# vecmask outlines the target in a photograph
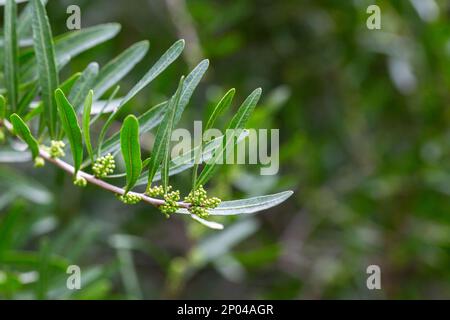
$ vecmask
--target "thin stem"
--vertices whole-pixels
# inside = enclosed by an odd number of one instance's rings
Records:
[[[119,195],[124,195],[125,191],[124,189],[111,184],[99,179],[94,176],[83,171],[79,170],[77,176],[84,178],[86,181],[103,189]],[[72,175],[74,174],[74,167],[71,165],[60,159],[51,157],[50,154],[41,148],[40,147],[39,152],[40,156],[49,162],[55,165],[61,169]],[[128,194],[132,194],[141,198],[141,200],[150,204],[157,207],[165,204],[165,200],[150,197],[142,193],[138,193],[129,191]],[[6,120],[0,120],[0,124],[3,124],[6,129],[12,134],[14,135],[12,124]],[[178,206],[186,209],[190,207],[190,203],[181,202],[177,202]]]

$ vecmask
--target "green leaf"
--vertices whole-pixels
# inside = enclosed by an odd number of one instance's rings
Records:
[[[184,40],[179,40],[173,44],[160,58],[152,67],[143,77],[129,92],[124,98],[121,104],[123,106],[128,102],[138,93],[144,88],[159,75],[169,66],[177,59],[182,52],[184,48],[185,44]]]
[[[0,95],[0,120],[1,120],[5,119],[6,115],[6,103],[5,99],[3,95]]]
[[[74,85],[68,97],[68,99],[74,107],[77,113],[82,110],[83,101],[84,102],[89,91],[94,85],[95,79],[98,74],[99,67],[97,63],[93,62],[88,65],[82,74]]]
[[[207,220],[198,216],[199,215],[191,214],[190,217],[194,220],[211,229],[218,230],[223,230],[224,228],[224,226],[222,224],[215,222]]]
[[[120,31],[120,25],[115,23],[109,23],[107,24],[99,25],[75,31],[71,31],[59,36],[54,39],[54,49],[55,55],[58,66],[64,66],[69,61],[81,53],[90,49],[114,37]],[[32,57],[21,67],[21,79],[33,79],[37,76],[39,71],[34,68],[36,62],[34,57]]]
[[[146,112],[142,115],[138,117],[140,132],[142,134],[149,131],[157,126],[161,121],[164,115],[164,110],[167,104],[165,101],[151,108]],[[120,150],[120,133],[116,133],[113,135],[102,144],[101,151],[99,147],[95,153],[101,154],[105,154],[110,153],[114,154]]]
[[[120,85],[117,85],[113,91],[111,93],[107,101],[102,100],[98,100],[94,102],[93,101],[93,105],[91,109],[91,115],[95,115],[91,122],[92,126],[102,115],[106,113],[113,112],[119,104],[120,103],[120,99],[115,99],[115,97],[120,89]]]
[[[244,129],[247,122],[249,118],[260,98],[262,91],[260,87],[251,93],[243,103],[236,114],[232,119],[227,129]]]
[[[176,92],[169,101],[164,117],[159,126],[157,131],[149,165],[149,172],[148,176],[147,189],[151,187],[152,182],[157,170],[162,162],[162,179],[164,190],[167,190],[168,182],[168,174],[170,150],[170,136],[174,126],[175,118],[179,104],[184,81],[184,77],[182,77]]]
[[[208,120],[206,125],[203,130],[206,131],[213,127],[217,119],[225,110],[229,108],[231,104],[235,94],[235,89],[233,88],[226,93],[216,106],[210,116]]]
[[[142,60],[149,48],[149,41],[142,41],[134,44],[104,66],[101,70],[96,80],[96,83],[94,88],[95,100],[101,97],[106,91],[112,87],[133,69],[136,64]]]
[[[126,184],[125,193],[131,190],[139,177],[142,170],[142,165],[140,145],[139,138],[139,123],[137,118],[133,115],[128,115],[125,119],[121,129],[120,135],[121,147],[123,158],[125,163],[126,171],[127,175],[126,176],[127,183]]]
[[[81,131],[74,108],[67,99],[61,89],[57,89],[55,92],[55,97],[63,129],[66,134],[69,141],[70,146],[74,164],[74,176],[75,178],[79,169],[80,169],[83,158],[83,153],[82,136]]]
[[[175,125],[180,119],[183,111],[187,105],[192,95],[206,71],[209,65],[209,60],[204,60],[198,64],[185,79],[183,89],[181,93],[179,107],[175,120]],[[164,115],[164,110],[169,103],[166,101],[151,108],[144,114],[138,118],[140,123],[140,134],[146,133],[155,127],[161,122]],[[103,148],[98,148],[97,153],[99,154],[114,153],[121,148],[120,147],[119,135],[115,134],[105,142]],[[99,138],[99,145],[101,144],[101,140]]]
[[[124,105],[128,102],[139,92],[145,87],[159,75],[180,55],[184,48],[184,40],[179,40],[170,47],[143,77],[128,93],[121,102],[117,110],[113,113],[110,116],[105,123],[100,133],[99,138],[102,141],[112,122],[115,118],[122,110]]]
[[[167,191],[169,180],[170,157],[171,153],[170,146],[172,132],[175,125],[174,123],[175,119],[176,112],[179,106],[179,102],[183,85],[184,79],[184,75],[180,81],[178,89],[174,99],[174,108],[170,111],[171,115],[168,119],[167,126],[167,134],[163,137],[165,137],[165,141],[164,152],[162,163],[161,176],[162,183],[165,191]],[[171,108],[169,107],[168,113]],[[162,125],[164,123],[164,119],[163,121]],[[149,165],[151,163],[151,159],[150,161]]]
[[[32,14],[33,6],[31,2],[29,2],[21,12],[18,19],[17,26],[17,30],[18,38],[21,39],[31,35],[32,31]],[[41,2],[45,5],[47,2],[47,0],[41,0]]]
[[[33,21],[32,25],[34,42],[34,48],[36,56],[39,81],[41,88],[42,100],[44,104],[44,116],[48,125],[51,137],[55,137],[56,132],[57,110],[54,99],[54,92],[58,86],[58,79],[54,49],[51,31],[47,15],[44,6],[40,0],[31,0],[33,4]]]
[[[235,94],[235,88],[229,90],[219,102],[214,109],[210,116],[204,129],[204,133],[205,132],[213,127],[217,119],[224,111],[230,107],[232,101]],[[201,146],[197,152],[194,161],[193,175],[192,182],[193,188],[195,188],[197,179],[197,175],[199,163],[199,157],[201,153]]]
[[[174,123],[177,124],[181,118],[182,114],[190,99],[193,93],[209,66],[209,60],[205,59],[200,62],[191,72],[186,78],[184,82],[184,86],[180,98],[179,107],[176,114]]]
[[[58,56],[67,55],[74,57],[112,38],[117,35],[121,28],[120,24],[116,23],[107,23],[90,27],[75,31],[71,31],[56,37],[55,40],[55,50]]]
[[[84,104],[83,115],[82,125],[83,129],[83,134],[87,151],[90,158],[92,164],[94,161],[94,155],[91,143],[90,132],[90,117],[93,98],[93,92],[94,91],[90,90],[87,96]]]
[[[67,96],[71,92],[72,88],[79,78],[81,77],[82,73],[80,72],[76,72],[62,83],[61,83],[59,87]]]
[[[17,7],[15,0],[7,0],[4,11],[4,32],[5,36],[4,45],[4,74],[6,86],[8,93],[8,101],[14,113],[17,109],[18,101],[18,93],[19,81],[18,77],[19,71],[18,51],[19,53],[16,29]]]
[[[74,84],[78,79],[81,75],[81,73],[77,72],[63,82],[59,87],[64,93],[65,95],[69,94]],[[43,104],[41,100],[40,102],[36,103],[37,104],[31,103],[27,104],[31,107],[32,110],[24,116],[24,121],[28,122],[29,121],[36,116],[40,114],[43,110]],[[24,109],[26,106],[26,102],[22,101],[20,105],[24,104],[23,105],[20,110]],[[25,96],[24,98],[22,100],[24,100]]]
[[[10,120],[16,133],[28,146],[32,154],[32,157],[35,158],[39,156],[39,145],[36,139],[33,137],[29,128],[23,120],[16,114],[12,114],[10,118]]]
[[[292,191],[285,191],[276,194],[261,196],[245,199],[229,201],[223,201],[217,208],[208,210],[211,215],[229,215],[250,214],[265,210],[278,205],[288,199],[293,193]],[[188,210],[184,209],[179,209],[176,213],[186,214],[190,214]]]
[[[200,147],[198,146],[172,159],[170,164],[169,176],[175,175],[189,169],[193,167],[196,153],[199,152]],[[202,159],[206,161],[212,158],[214,152],[221,144],[223,142],[224,136],[221,136],[209,142],[201,149],[202,153]],[[144,172],[138,180],[136,184],[137,186],[147,184],[148,180],[148,172]],[[248,136],[248,132],[244,131],[238,138],[238,143],[244,140]],[[161,171],[157,171],[154,177],[152,182],[160,181],[161,177]],[[114,177],[121,177],[119,174]]]
[[[244,129],[246,124],[258,101],[261,95],[262,90],[259,88],[254,90],[243,103],[236,114],[231,121],[227,129],[228,134],[227,134],[222,147],[218,149],[214,156],[204,167],[201,173],[196,182],[195,187],[196,188],[201,185],[203,185],[212,177],[214,173],[217,169],[217,164],[219,159],[223,159],[229,149],[235,145],[235,137],[232,133],[230,135],[228,130],[232,130],[235,132]]]
[[[38,92],[38,88],[39,88],[38,84],[36,83],[31,89],[27,90],[20,100],[17,109],[17,113],[20,115],[24,114],[28,107],[29,107],[33,100],[36,96]]]
[[[24,117],[24,121],[27,122],[28,122],[32,119],[38,115],[42,113],[43,109],[43,105],[40,101],[36,107],[31,109],[31,111],[27,113]]]

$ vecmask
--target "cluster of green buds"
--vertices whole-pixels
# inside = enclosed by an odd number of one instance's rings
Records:
[[[42,157],[38,156],[34,159],[34,167],[39,168],[43,167],[45,165],[45,161]]]
[[[131,193],[129,193],[122,195],[118,195],[119,200],[126,204],[136,204],[141,201],[141,197],[135,194]]]
[[[65,149],[65,144],[63,141],[59,141],[51,140],[51,144],[50,147],[45,147],[44,145],[45,150],[49,153],[52,158],[60,158],[65,156],[64,147]]]
[[[108,154],[102,157],[96,159],[95,163],[93,165],[92,169],[95,176],[95,177],[99,178],[103,178],[114,172],[115,166],[115,161],[113,156],[109,153]]]
[[[85,178],[77,176],[73,181],[73,184],[80,187],[85,187],[87,186],[87,182]]]
[[[147,195],[154,198],[157,197],[162,197],[164,194],[164,189],[162,185],[158,186],[155,186],[147,189],[145,193]],[[168,186],[168,193],[171,189],[171,186]]]
[[[214,197],[208,198],[206,191],[201,184],[196,190],[191,191],[187,197],[185,197],[184,201],[191,204],[189,211],[194,214],[200,217],[204,217],[209,216],[208,209],[213,209],[217,207],[221,202],[220,198]]]
[[[165,202],[163,205],[159,206],[160,211],[166,215],[166,217],[169,217],[169,215],[175,213],[178,209],[179,207],[177,202],[180,200],[180,191],[176,190],[177,191],[170,191],[169,193],[169,187],[167,191],[164,195],[164,198]]]

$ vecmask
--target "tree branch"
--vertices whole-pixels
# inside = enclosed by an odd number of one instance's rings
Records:
[[[79,170],[77,176],[84,178],[86,181],[103,189],[119,195],[125,195],[125,189],[116,186],[97,178],[94,176],[83,171]],[[61,169],[72,175],[74,174],[74,167],[62,160],[57,158],[52,158],[47,152],[40,148],[39,151],[40,156],[49,162],[55,165]],[[142,193],[137,193],[131,191],[127,193],[140,197],[142,201],[146,202],[154,206],[158,207],[166,203],[164,200],[150,197]],[[12,124],[6,120],[0,120],[0,124],[3,124],[6,129],[13,135],[15,136],[13,129]],[[179,207],[188,209],[191,205],[189,203],[181,202],[177,202]]]

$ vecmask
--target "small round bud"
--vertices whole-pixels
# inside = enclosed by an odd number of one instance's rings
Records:
[[[102,157],[96,159],[95,163],[93,164],[92,168],[94,175],[98,178],[103,178],[113,173],[115,168],[115,161],[113,156],[109,153],[108,154]]]
[[[151,197],[162,197],[164,194],[164,190],[163,186],[156,186],[151,188],[150,188],[144,193],[147,195]],[[168,189],[169,191],[169,188]]]
[[[87,186],[87,182],[85,178],[82,177],[78,177],[73,181],[74,185],[81,187],[85,187]]]
[[[180,193],[178,190],[176,191],[167,192],[164,196],[165,203],[159,207],[160,211],[166,215],[168,218],[170,214],[171,214],[175,213],[178,209],[179,207],[177,202],[180,200]],[[169,191],[172,188],[168,188]]]
[[[205,217],[209,215],[208,209],[214,209],[220,204],[221,200],[216,197],[208,198],[206,191],[201,184],[196,190],[191,191],[187,197],[185,197],[185,202],[192,204],[189,209],[191,213],[199,216],[200,217]]]
[[[126,204],[136,204],[141,201],[141,197],[135,194],[129,193],[122,195],[118,195],[119,200]]]
[[[34,159],[34,167],[39,168],[43,167],[45,164],[45,160],[41,157],[39,156]]]
[[[46,147],[47,150],[52,158],[60,158],[65,156],[64,147],[65,149],[65,143],[62,141],[58,141],[52,140],[51,143],[50,147]]]

